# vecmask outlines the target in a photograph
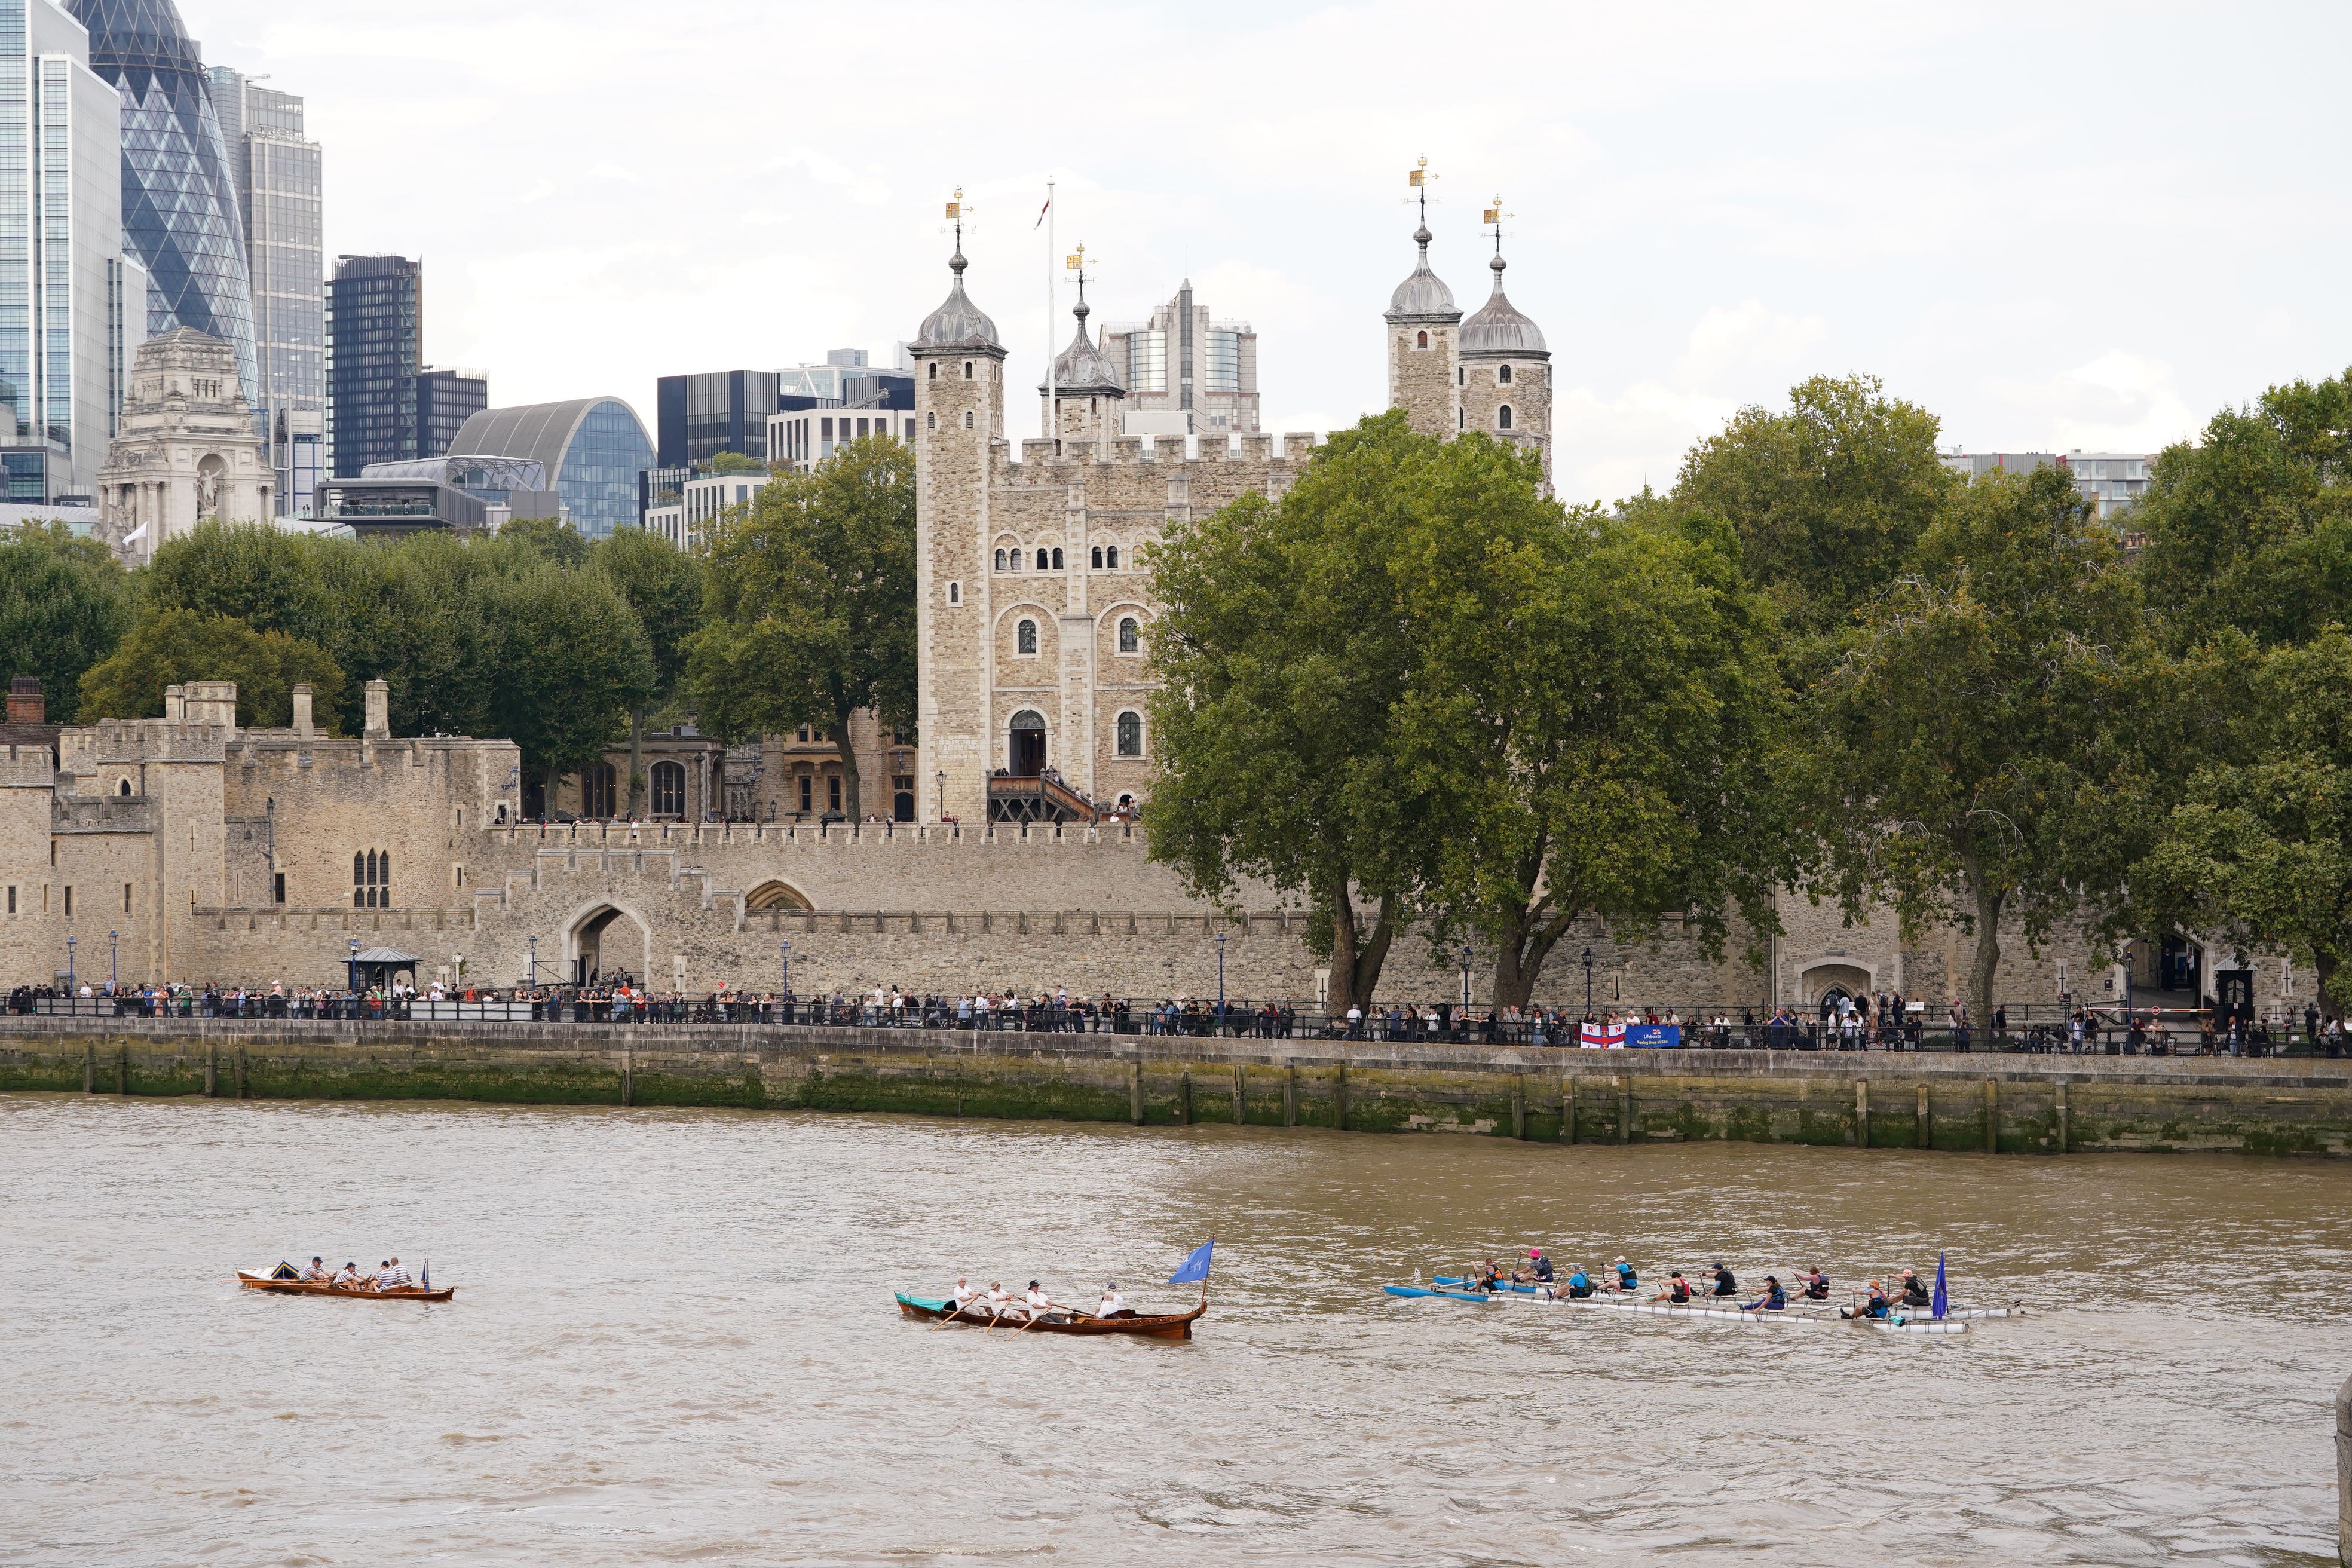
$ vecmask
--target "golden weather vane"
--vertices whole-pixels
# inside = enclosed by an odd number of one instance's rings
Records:
[[[973,206],[964,197],[962,189],[960,185],[954,189],[953,196],[944,205],[944,220],[940,232],[953,232],[957,237],[959,251],[961,235],[975,228],[967,221]]]
[[[1414,194],[1407,198],[1409,204],[1417,202],[1423,224],[1426,222],[1426,209],[1433,198],[1430,189],[1431,183],[1441,177],[1428,170],[1428,160],[1424,153],[1408,172],[1408,186]]]
[[[1481,223],[1494,228],[1496,250],[1498,256],[1503,234],[1503,224],[1505,220],[1517,215],[1504,211],[1502,196],[1497,192],[1492,205],[1484,210]]]

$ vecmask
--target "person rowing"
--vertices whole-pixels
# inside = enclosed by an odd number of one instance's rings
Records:
[[[1022,1303],[1028,1321],[1067,1321],[1065,1315],[1071,1310],[1051,1301],[1042,1289],[1040,1281],[1033,1279],[1029,1283]]]
[[[1871,1280],[1868,1287],[1867,1296],[1862,1306],[1841,1309],[1841,1317],[1850,1320],[1864,1318],[1884,1319],[1889,1315],[1891,1304],[1881,1281]]]
[[[1668,1283],[1653,1300],[1654,1303],[1666,1303],[1677,1305],[1688,1305],[1693,1298],[1693,1289],[1680,1271],[1675,1271]]]
[[[314,1255],[308,1268],[301,1272],[300,1279],[307,1283],[331,1283],[333,1274],[324,1266],[322,1258]]]
[[[1513,1277],[1514,1282],[1549,1284],[1554,1279],[1554,1268],[1550,1260],[1540,1248],[1528,1248],[1527,1254],[1533,1263],[1515,1270]]]
[[[1767,1275],[1765,1288],[1755,1301],[1741,1305],[1741,1310],[1780,1310],[1788,1307],[1788,1298],[1785,1289],[1776,1277]]]
[[[1736,1296],[1738,1289],[1735,1275],[1719,1260],[1712,1268],[1713,1281],[1712,1295],[1720,1298],[1730,1298]]]
[[[1134,1310],[1125,1303],[1115,1282],[1107,1282],[1095,1315],[1102,1320],[1135,1316]]]
[[[961,1315],[971,1304],[978,1294],[970,1284],[966,1277],[959,1275],[950,1299],[950,1316]]]
[[[334,1288],[343,1289],[357,1289],[362,1288],[362,1279],[354,1260],[348,1262],[334,1277],[331,1283]]]
[[[1593,1296],[1596,1287],[1582,1265],[1578,1265],[1570,1274],[1566,1282],[1566,1300],[1587,1300]],[[1555,1300],[1562,1299],[1556,1288],[1545,1293]]]
[[[1827,1300],[1830,1295],[1830,1279],[1817,1266],[1812,1266],[1801,1279],[1801,1294],[1807,1300]]]
[[[1899,1304],[1907,1308],[1928,1308],[1932,1306],[1932,1298],[1927,1283],[1913,1269],[1906,1268],[1902,1273],[1899,1289],[1901,1292]]]
[[[378,1292],[408,1288],[412,1283],[412,1278],[395,1255],[383,1265],[374,1282],[374,1287]]]
[[[1004,1289],[1001,1281],[992,1281],[983,1300],[985,1308],[993,1326],[995,1321],[1006,1317],[1013,1299]]]
[[[1629,1293],[1638,1290],[1639,1283],[1636,1269],[1621,1255],[1612,1266],[1616,1277],[1612,1289],[1619,1293]]]

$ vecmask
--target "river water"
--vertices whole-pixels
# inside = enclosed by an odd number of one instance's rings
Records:
[[[2219,1157],[2013,1158],[1717,1145],[1570,1149],[1483,1139],[1115,1128],[721,1111],[391,1107],[0,1096],[0,1563],[1305,1563],[1501,1564],[1780,1553],[1803,1564],[2332,1563],[2332,1392],[2352,1366],[2352,1168]],[[1673,1268],[1726,1259],[1746,1279],[1820,1259],[1838,1280],[1951,1253],[1956,1297],[2042,1310],[1947,1339],[1383,1298],[1378,1284],[1527,1241]],[[1219,1240],[1210,1312],[1189,1344],[935,1331],[899,1319],[892,1287],[939,1293],[959,1268],[1087,1300],[1109,1279],[1148,1308],[1195,1298],[1156,1283],[1209,1236]],[[321,1253],[370,1265],[394,1251],[461,1289],[448,1307],[273,1298],[236,1289],[230,1270]]]

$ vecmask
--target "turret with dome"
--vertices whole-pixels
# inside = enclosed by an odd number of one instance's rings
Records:
[[[1086,274],[1078,274],[1078,299],[1072,310],[1077,325],[1070,344],[1055,358],[1051,384],[1039,386],[1041,400],[1051,398],[1047,425],[1057,442],[1101,445],[1121,431],[1120,414],[1127,394],[1115,365],[1093,340],[1087,323],[1091,309],[1085,299]]]
[[[1542,460],[1546,492],[1549,492],[1551,393],[1549,347],[1538,326],[1512,304],[1504,289],[1504,275],[1507,264],[1501,252],[1500,201],[1488,216],[1496,227],[1496,250],[1488,264],[1494,279],[1489,300],[1461,324],[1456,377],[1459,398],[1458,426],[1463,430],[1482,430],[1502,441],[1536,449]]]

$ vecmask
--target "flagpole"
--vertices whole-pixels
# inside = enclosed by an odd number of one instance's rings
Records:
[[[1057,291],[1056,284],[1055,208],[1055,181],[1049,176],[1045,217],[1048,238],[1046,258],[1047,300],[1046,335],[1047,395],[1045,403],[1044,437],[1050,442],[1055,438],[1055,407],[1057,390],[1055,375]],[[1049,456],[1056,449],[1048,447]]]

